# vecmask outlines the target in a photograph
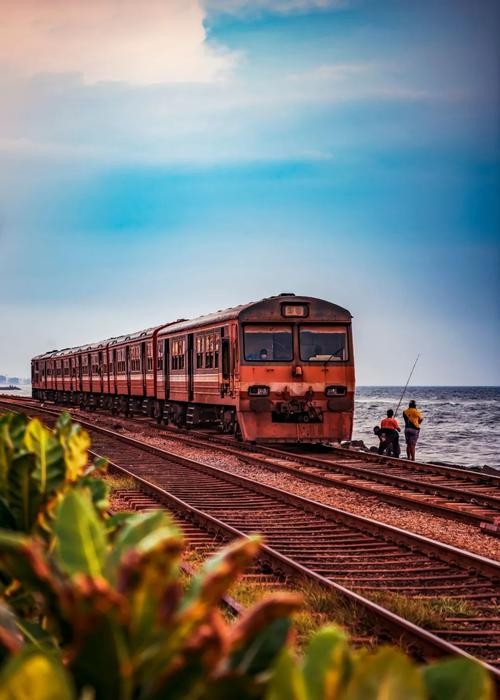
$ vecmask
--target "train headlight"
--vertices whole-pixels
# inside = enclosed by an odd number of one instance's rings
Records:
[[[268,386],[260,385],[254,385],[249,387],[248,392],[249,396],[268,396],[269,394],[269,388]]]
[[[327,386],[325,392],[326,396],[330,397],[331,396],[345,396],[346,394],[346,387],[344,386],[333,385],[331,386]]]

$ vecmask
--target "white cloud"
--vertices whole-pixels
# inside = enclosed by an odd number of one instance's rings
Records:
[[[205,11],[198,0],[148,0],[142,3],[135,0],[83,0],[79,2],[64,0],[18,0],[3,6],[0,27],[0,65],[14,75],[31,76],[41,73],[78,73],[88,84],[103,81],[121,81],[133,84],[213,82],[226,75],[234,65],[236,54],[207,43],[204,23]]]
[[[299,73],[291,74],[288,78],[289,89],[295,100],[312,101],[319,101],[327,103],[337,103],[367,99],[394,101],[408,101],[434,99],[453,99],[458,96],[448,92],[439,94],[435,92],[412,87],[404,84],[404,78],[394,75],[394,70],[389,66],[382,63],[341,63],[320,65]]]
[[[210,11],[232,14],[255,14],[266,12],[277,14],[287,14],[305,12],[317,10],[340,9],[347,6],[350,0],[204,0],[204,6]]]

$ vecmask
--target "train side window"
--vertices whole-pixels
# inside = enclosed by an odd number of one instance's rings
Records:
[[[152,343],[147,343],[147,372],[151,372],[153,369],[153,360]]]
[[[203,368],[203,337],[201,336],[197,336],[196,339],[196,368],[198,369]]]
[[[205,365],[206,368],[213,368],[213,357],[214,339],[212,334],[211,334],[206,337],[205,342],[206,342]]]
[[[178,341],[176,340],[172,340],[171,347],[171,369],[176,371],[177,367],[177,349]]]
[[[179,362],[179,369],[183,370],[185,367],[185,341],[180,339],[179,343],[180,347]]]
[[[141,372],[141,357],[140,346],[136,345],[131,347],[130,352],[130,368],[132,372]]]
[[[182,339],[172,340],[171,363],[171,368],[174,370],[180,370],[184,369],[185,365],[185,341]]]
[[[157,370],[163,370],[163,342],[159,341],[157,347]]]
[[[219,331],[216,331],[215,335],[214,354],[214,368],[218,368],[219,366],[219,362],[220,340],[220,335]]]

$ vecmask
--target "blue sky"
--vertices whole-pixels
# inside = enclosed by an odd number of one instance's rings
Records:
[[[327,298],[350,309],[354,317],[358,383],[401,384],[417,352],[423,353],[415,381],[419,384],[500,384],[499,241],[499,55],[495,42],[500,16],[494,0],[472,3],[459,0],[365,0],[153,0],[142,10],[133,0],[109,1],[74,3],[72,15],[61,0],[45,4],[22,0],[10,8],[0,33],[0,315],[0,371],[26,376],[29,357],[48,348],[73,345],[287,291]]]

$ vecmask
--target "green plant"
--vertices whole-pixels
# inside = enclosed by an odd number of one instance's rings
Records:
[[[227,698],[274,700],[350,700],[380,698],[385,700],[454,698],[484,700],[492,698],[491,682],[484,669],[474,662],[459,659],[420,668],[397,649],[353,650],[341,629],[328,626],[313,637],[301,661],[294,657],[292,616],[300,604],[299,596],[280,593],[264,599],[231,625],[224,620],[217,604],[259,551],[260,537],[238,540],[204,563],[185,587],[179,566],[184,544],[182,534],[164,511],[109,516],[103,506],[105,493],[92,475],[97,466],[86,464],[88,444],[80,431],[65,417],[53,433],[15,417],[0,422],[0,456],[6,488],[2,492],[11,520],[0,531],[0,700],[72,700],[86,698],[128,700],[223,700]],[[24,486],[17,500],[9,493],[20,469]]]
[[[90,446],[90,439],[87,432],[71,421],[69,414],[63,413],[56,423],[54,430],[50,430],[37,419],[29,420],[24,414],[10,413],[0,417],[0,527],[27,533],[36,532],[41,535],[49,528],[55,506],[69,488],[76,486],[88,489],[92,495],[95,506],[104,511],[107,506],[107,487],[103,480],[94,478],[95,474],[106,468],[106,460],[97,460],[91,465],[88,461],[88,450]]]

